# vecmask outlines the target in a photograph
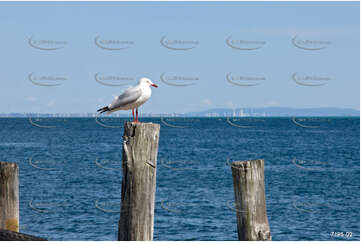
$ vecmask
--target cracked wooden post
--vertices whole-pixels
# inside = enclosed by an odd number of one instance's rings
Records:
[[[237,219],[238,237],[239,241],[250,241],[271,240],[271,235],[267,215],[265,196],[264,173],[264,159],[259,159],[257,160],[241,161],[233,162],[231,167],[232,171],[235,199]]]
[[[0,162],[0,229],[8,230],[16,232],[19,232],[19,189],[18,166],[16,163]]]
[[[126,122],[124,126],[122,161],[123,177],[122,182],[120,218],[118,226],[118,240],[123,241],[140,241],[138,240],[148,241],[153,240],[154,220],[155,195],[156,187],[156,171],[160,124]]]

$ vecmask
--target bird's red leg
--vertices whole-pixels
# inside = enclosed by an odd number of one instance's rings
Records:
[[[132,111],[133,123],[135,121],[134,116],[134,109],[132,109]]]
[[[138,117],[138,108],[136,108],[136,121],[134,122],[139,122]]]

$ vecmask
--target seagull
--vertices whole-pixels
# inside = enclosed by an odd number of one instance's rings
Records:
[[[152,86],[157,88],[158,86],[149,79],[144,77],[139,80],[137,85],[133,87],[130,87],[124,91],[121,95],[115,97],[114,101],[109,105],[99,109],[96,111],[100,114],[106,112],[106,115],[116,111],[123,110],[128,110],[132,109],[132,116],[134,122],[139,122],[138,117],[138,107],[145,103],[151,96],[152,92],[150,87]],[[136,109],[136,120],[134,117],[134,109]]]

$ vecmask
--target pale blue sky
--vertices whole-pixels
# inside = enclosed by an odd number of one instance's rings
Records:
[[[119,94],[126,88],[105,86],[95,81],[94,76],[98,72],[107,75],[137,78],[147,76],[160,86],[153,90],[153,97],[140,109],[144,112],[160,113],[201,111],[209,108],[228,107],[253,107],[276,106],[299,107],[345,107],[359,109],[360,99],[360,49],[359,2],[277,2],[248,2],[212,3],[202,2],[172,3],[124,2],[80,3],[68,2],[60,3],[0,2],[0,22],[1,36],[0,54],[1,78],[0,113],[23,112],[57,113],[70,112],[91,112],[111,102],[114,96]],[[162,73],[172,76],[198,77],[195,85],[182,87],[171,86],[159,81]],[[98,35],[100,40],[113,40],[133,42],[127,50],[107,50],[97,47],[93,42]],[[231,72],[233,76],[262,77],[261,85],[248,87],[235,85],[227,82],[226,75]],[[67,77],[59,86],[50,87],[35,85],[27,78],[31,72],[35,76]],[[328,78],[325,85],[314,87],[299,85],[291,78],[294,73],[298,75]],[[30,37],[35,41],[41,40],[67,42],[60,50],[41,50],[30,46],[28,42]],[[233,41],[254,41],[263,42],[258,50],[239,50],[228,47],[225,40],[230,36]],[[198,42],[189,50],[170,50],[161,45],[160,40],[165,36],[168,41],[177,40]],[[297,41],[324,41],[311,47],[327,47],[320,50],[306,50],[293,46],[292,39],[297,36]],[[62,44],[45,44],[58,47]]]

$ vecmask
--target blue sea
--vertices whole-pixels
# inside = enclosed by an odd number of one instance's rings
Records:
[[[157,182],[155,206],[154,240],[237,240],[237,229],[232,178],[230,163],[234,161],[265,159],[265,183],[267,210],[272,240],[360,240],[360,118],[333,117],[259,118],[245,117],[240,118],[144,118],[140,121],[161,124],[157,168]],[[20,176],[20,232],[43,237],[52,240],[117,240],[122,174],[121,165],[123,125],[127,118],[0,118],[0,160],[18,163]]]

